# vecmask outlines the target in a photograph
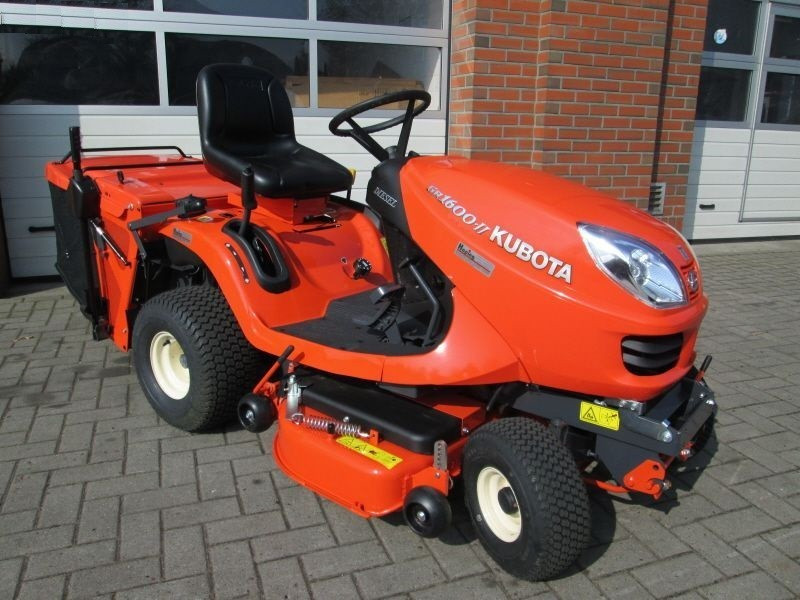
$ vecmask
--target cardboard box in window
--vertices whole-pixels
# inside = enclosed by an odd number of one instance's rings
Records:
[[[362,101],[392,92],[410,89],[425,89],[418,80],[394,78],[340,77],[330,77],[320,76],[318,80],[319,92],[319,99],[318,106],[322,108],[346,108]],[[287,76],[285,86],[293,105],[298,106],[308,106],[309,92],[309,78],[300,76]],[[406,109],[407,102],[397,102],[384,108]]]

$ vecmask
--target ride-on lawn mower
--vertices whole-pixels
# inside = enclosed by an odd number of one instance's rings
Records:
[[[354,105],[332,118],[330,132],[354,139],[379,160],[367,187],[366,206],[349,199],[354,176],[345,167],[296,142],[290,103],[278,80],[260,68],[219,63],[202,69],[196,86],[203,161],[174,148],[122,148],[82,149],[78,128],[70,130],[71,151],[60,161],[48,164],[58,245],[57,267],[99,339],[109,337],[121,350],[130,350],[146,397],[163,420],[188,432],[218,428],[237,415],[245,428],[256,433],[275,425],[274,459],[292,479],[364,517],[402,511],[408,525],[422,536],[438,536],[451,522],[448,494],[459,476],[477,537],[500,566],[518,577],[537,580],[555,577],[574,562],[589,541],[590,519],[586,485],[659,497],[668,486],[667,469],[675,459],[688,459],[709,436],[717,406],[703,376],[711,358],[695,369],[695,340],[707,305],[696,260],[688,243],[671,227],[624,203],[549,175],[517,167],[406,151],[413,121],[431,102],[426,91],[400,91]],[[408,108],[383,122],[361,127],[355,118],[366,111],[398,103]],[[400,124],[398,144],[384,149],[371,134]]]

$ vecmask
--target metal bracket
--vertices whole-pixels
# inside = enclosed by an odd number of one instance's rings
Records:
[[[100,225],[97,219],[89,219],[89,224],[95,234],[102,242],[107,247],[108,247],[117,258],[123,266],[127,266],[131,265],[114,241]]]
[[[447,443],[443,440],[438,440],[434,443],[433,460],[433,466],[436,470],[443,471],[447,471],[448,462],[447,455]]]

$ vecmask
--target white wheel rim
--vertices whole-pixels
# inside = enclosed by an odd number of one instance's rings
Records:
[[[507,478],[497,469],[491,466],[486,466],[480,472],[477,478],[476,487],[478,502],[483,520],[495,536],[504,542],[511,543],[518,539],[522,530],[522,520],[516,496]],[[500,502],[499,493],[506,488],[510,489],[510,495],[517,508],[512,512],[506,512]],[[507,496],[509,492],[504,492]]]
[[[152,370],[157,383],[166,395],[175,400],[180,400],[187,395],[190,385],[190,375],[187,367],[185,354],[181,346],[173,335],[166,331],[160,331],[152,339],[150,347],[150,361]]]

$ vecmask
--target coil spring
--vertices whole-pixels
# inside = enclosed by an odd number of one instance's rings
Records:
[[[361,426],[357,424],[340,421],[334,419],[312,416],[307,416],[299,413],[292,416],[292,420],[295,424],[302,425],[310,429],[321,431],[331,434],[356,437],[363,437],[365,434],[361,431]]]

